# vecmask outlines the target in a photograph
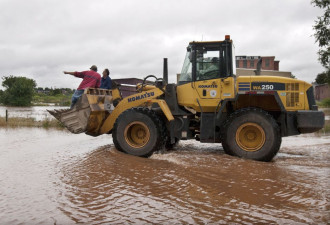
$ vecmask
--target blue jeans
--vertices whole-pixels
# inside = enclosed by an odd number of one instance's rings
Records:
[[[81,97],[84,92],[84,90],[76,90],[72,96],[71,102],[72,100],[70,108],[72,109],[73,107],[76,103],[80,97]]]

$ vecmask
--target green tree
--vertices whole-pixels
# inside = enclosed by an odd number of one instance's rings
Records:
[[[1,101],[3,94],[3,90],[0,90],[0,103],[1,105]]]
[[[312,0],[312,5],[313,5],[320,8],[325,10],[323,16],[319,16],[315,22],[315,24],[313,27],[315,31],[314,35],[316,39],[316,42],[318,42],[320,49],[318,52],[319,56],[319,60],[322,65],[329,71],[330,69],[330,0]]]
[[[323,84],[328,83],[330,86],[330,71],[326,71],[328,72],[325,72],[318,74],[315,80],[317,84]]]
[[[3,104],[13,106],[27,106],[31,105],[31,102],[34,94],[34,90],[36,86],[36,84],[35,80],[24,77],[20,77],[8,76],[9,77],[5,77],[1,78],[3,79],[2,85],[5,89],[2,94],[0,99]]]
[[[50,94],[53,96],[62,94],[62,93],[61,89],[52,89]]]

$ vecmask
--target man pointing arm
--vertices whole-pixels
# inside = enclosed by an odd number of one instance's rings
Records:
[[[71,104],[70,108],[74,108],[73,107],[84,92],[85,89],[90,87],[93,88],[100,88],[101,76],[98,72],[97,74],[97,68],[94,64],[90,69],[89,71],[75,72],[70,72],[64,71],[64,74],[67,74],[75,76],[83,79],[76,91],[74,93],[71,100],[72,101]]]

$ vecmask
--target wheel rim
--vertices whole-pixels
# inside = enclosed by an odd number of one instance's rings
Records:
[[[254,152],[252,151],[257,151],[261,149],[265,142],[265,133],[262,127],[255,123],[247,123],[243,124],[237,129],[236,134],[236,141],[240,148],[244,150],[245,151]]]
[[[150,133],[149,129],[144,123],[140,122],[133,122],[129,124],[128,124],[125,129],[124,134],[126,142],[132,147],[135,148],[141,148],[145,146],[148,142],[150,138]]]

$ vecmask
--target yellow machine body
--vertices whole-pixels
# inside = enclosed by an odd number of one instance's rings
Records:
[[[257,106],[260,108],[278,110],[277,104],[273,105],[273,101],[267,101],[267,98],[264,94],[270,95],[276,92],[280,99],[286,111],[308,110],[310,106],[309,106],[306,92],[311,86],[311,84],[295,79],[271,76],[244,76],[236,78],[230,77],[222,79],[215,79],[202,81],[198,81],[181,85],[177,87],[178,104],[184,106],[191,108],[197,112],[214,112],[219,110],[221,100],[234,99],[239,95],[246,95],[246,97],[238,100],[235,105],[236,109],[247,107]],[[259,101],[262,97],[264,100]]]

